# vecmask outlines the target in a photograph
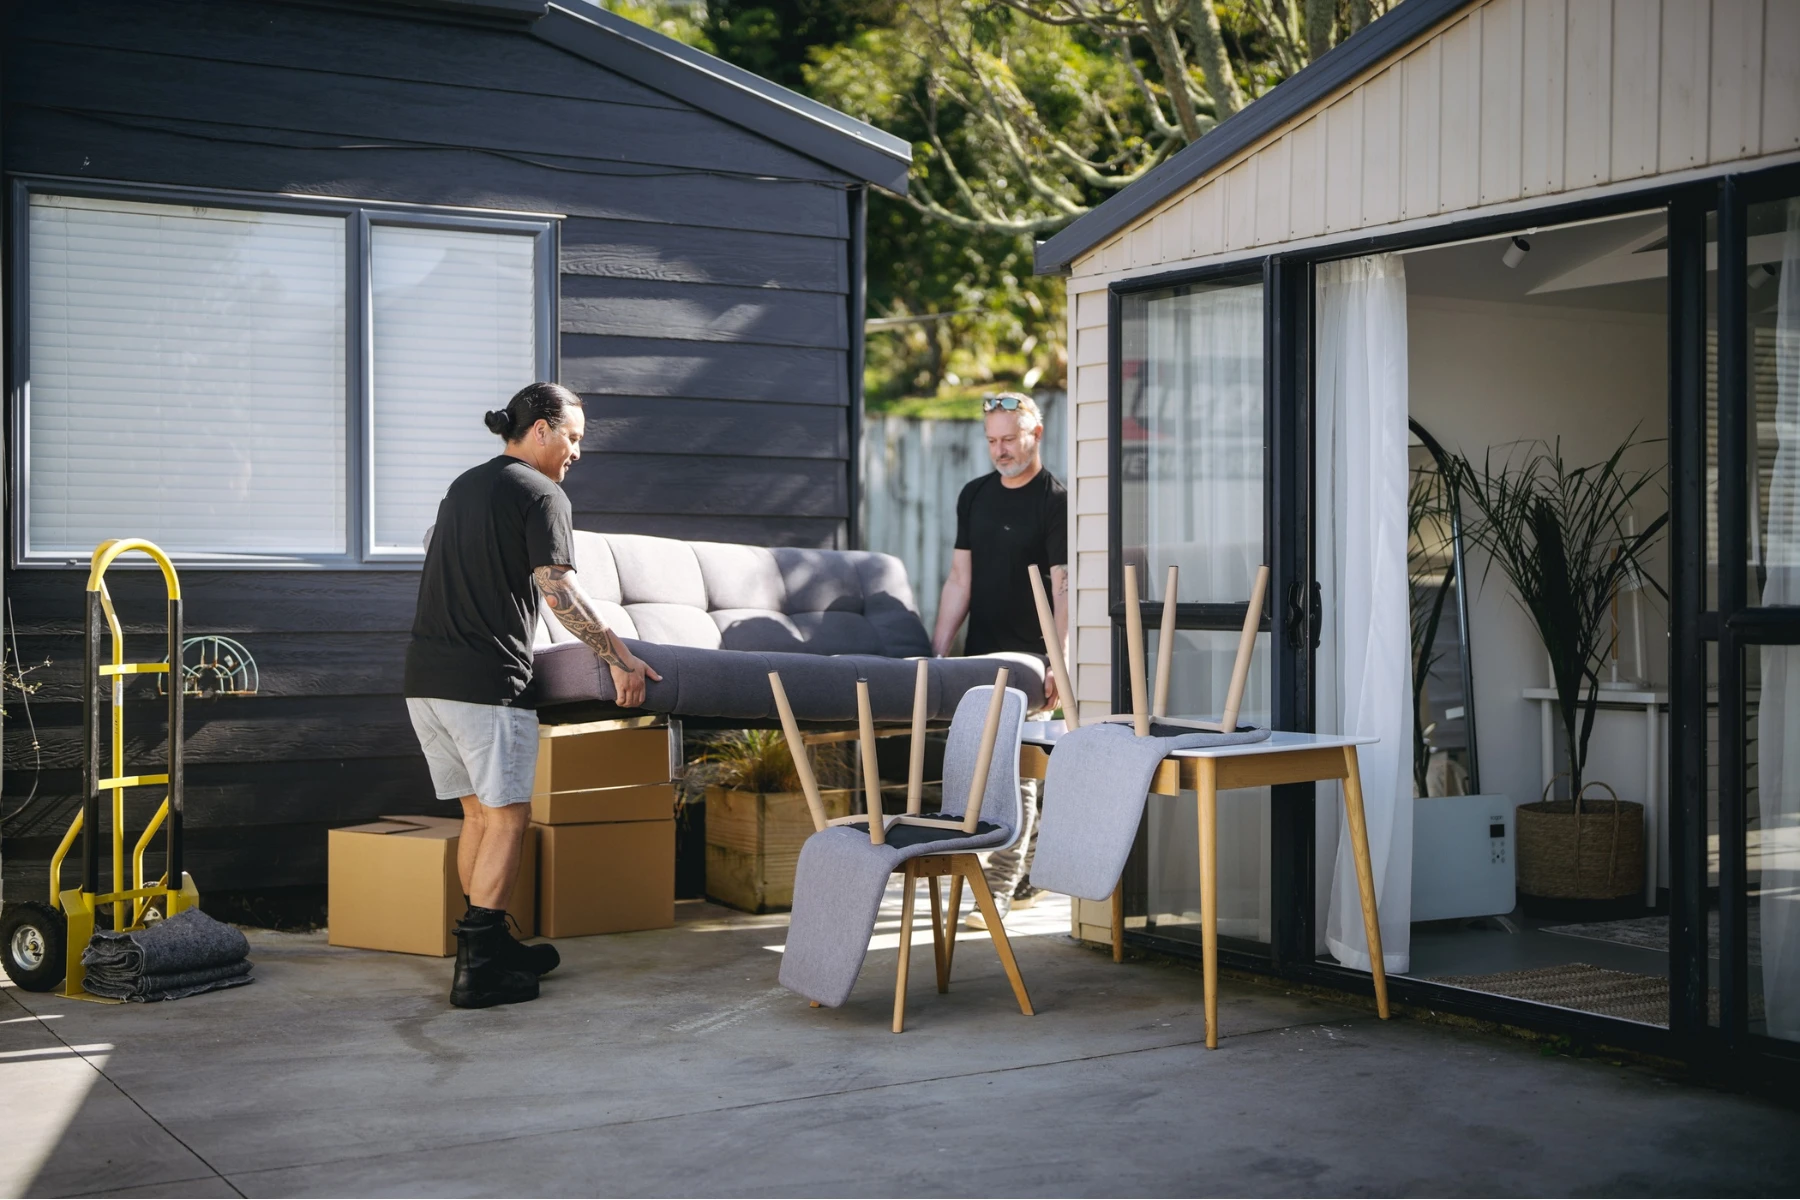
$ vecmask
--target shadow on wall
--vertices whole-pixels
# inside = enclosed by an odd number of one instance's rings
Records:
[[[970,480],[994,470],[986,452],[984,427],[980,421],[871,416],[865,418],[862,445],[862,493],[859,513],[865,548],[897,555],[906,566],[921,617],[928,632],[933,628],[940,594],[954,548],[957,496]],[[1040,452],[1045,468],[1067,485],[1066,393],[1042,390],[1034,394],[1046,417]]]

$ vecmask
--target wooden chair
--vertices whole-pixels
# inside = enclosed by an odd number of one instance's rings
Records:
[[[928,668],[920,659],[916,675],[910,746],[906,813],[889,817],[882,813],[872,710],[866,681],[857,681],[860,771],[867,813],[828,820],[802,735],[777,672],[768,675],[785,735],[817,833],[835,825],[868,824],[871,845],[885,845],[896,826],[938,831],[939,840],[962,840],[978,834],[1007,693],[1008,669],[998,669],[988,706],[962,814],[923,813],[923,780],[927,716]],[[948,993],[962,890],[965,881],[986,920],[1001,963],[1023,1015],[1034,1015],[1027,991],[976,850],[964,849],[941,854],[924,852],[905,860],[895,871],[903,876],[903,895],[892,1031],[903,1032],[917,883],[928,881],[937,991]],[[1007,752],[1017,761],[1019,730],[1015,723]],[[942,877],[950,880],[947,914],[938,882]],[[1009,835],[1017,837],[1021,820],[1015,815]],[[1011,841],[998,841],[988,849],[1001,849]]]
[[[1168,717],[1167,710],[1176,627],[1179,568],[1171,563],[1167,572],[1159,637],[1154,699],[1149,699],[1146,681],[1144,631],[1136,567],[1130,563],[1123,565],[1132,713],[1112,714],[1100,720],[1110,723],[1131,723],[1137,736],[1149,736],[1153,720],[1159,725],[1211,732],[1236,731],[1270,574],[1268,565],[1259,565],[1238,646],[1224,708],[1218,722]],[[1041,629],[1068,729],[1079,728],[1079,713],[1044,584],[1036,564],[1030,564],[1028,572]],[[1124,918],[1122,885],[1113,892],[1111,904],[1111,941],[1114,962],[1122,962]]]

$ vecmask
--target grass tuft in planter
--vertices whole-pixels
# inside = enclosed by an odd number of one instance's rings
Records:
[[[792,906],[794,877],[801,845],[815,830],[790,756],[780,731],[746,730],[716,736],[698,761],[709,782],[706,792],[706,892],[708,900],[751,913],[786,911]],[[850,815],[855,794],[848,742],[818,746],[812,754],[828,818]]]

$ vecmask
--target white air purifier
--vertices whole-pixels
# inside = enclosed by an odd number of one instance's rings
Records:
[[[1504,794],[1415,798],[1412,882],[1412,920],[1416,922],[1510,914],[1516,903],[1514,804]]]

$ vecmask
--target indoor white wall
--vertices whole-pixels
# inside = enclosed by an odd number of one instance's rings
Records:
[[[1634,425],[1653,443],[1635,452],[1636,467],[1666,462],[1667,325],[1664,315],[1484,302],[1416,295],[1409,299],[1410,413],[1450,450],[1458,450],[1478,462],[1486,449],[1523,439],[1561,440],[1565,461],[1574,467],[1604,460]],[[1535,799],[1542,786],[1538,705],[1521,698],[1521,689],[1549,684],[1542,646],[1498,569],[1483,580],[1484,556],[1472,554],[1471,616],[1477,717],[1483,792],[1504,792],[1520,803]],[[1627,744],[1608,745],[1608,722],[1597,722],[1590,752],[1590,776],[1613,782],[1624,799],[1644,800],[1641,733]],[[1653,683],[1667,680],[1666,619],[1654,593],[1646,593],[1645,669]],[[1640,525],[1665,507],[1666,492],[1652,484],[1639,507]],[[1667,586],[1666,555],[1661,549],[1652,559],[1653,573]]]

